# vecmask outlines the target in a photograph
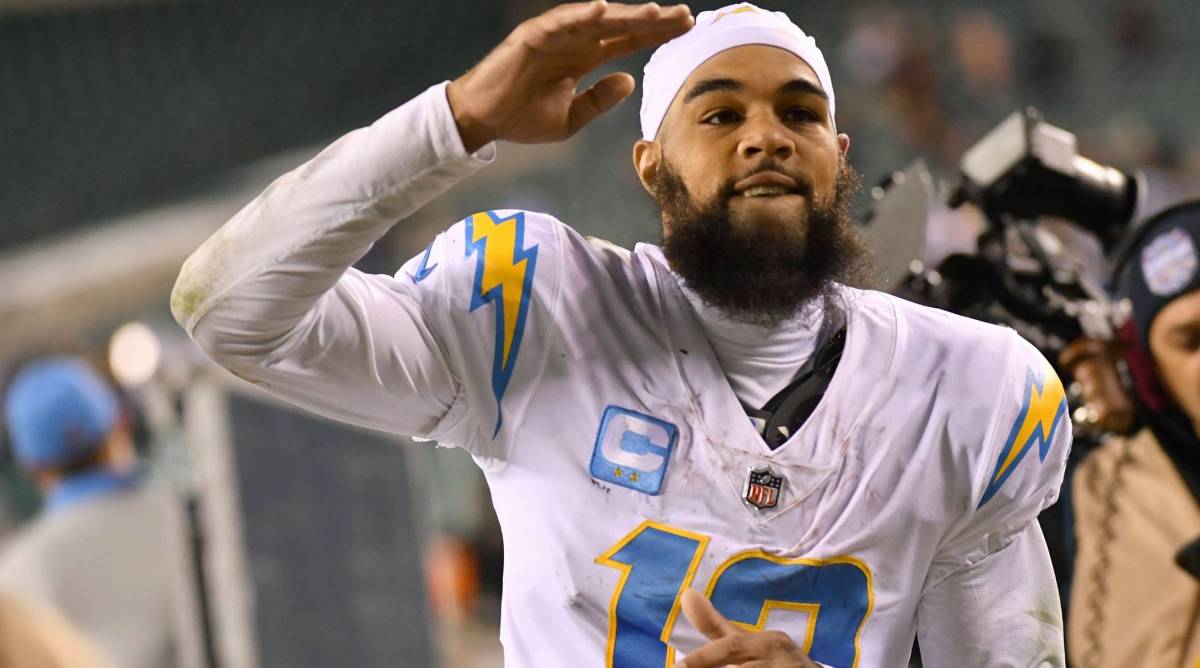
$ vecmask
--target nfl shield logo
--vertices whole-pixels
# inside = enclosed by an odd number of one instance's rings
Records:
[[[760,468],[750,468],[744,492],[744,501],[761,510],[773,508],[777,506],[784,481],[784,477],[775,475],[769,466]]]

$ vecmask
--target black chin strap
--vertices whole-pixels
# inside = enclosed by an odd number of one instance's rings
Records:
[[[845,327],[842,327],[815,351],[800,373],[799,377],[770,399],[762,409],[755,409],[744,406],[747,414],[772,451],[784,444],[805,422],[819,403],[829,385],[842,355],[845,343]]]

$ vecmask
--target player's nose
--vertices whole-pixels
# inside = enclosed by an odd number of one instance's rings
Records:
[[[791,157],[796,151],[796,146],[789,130],[774,114],[760,113],[748,117],[743,123],[738,145],[739,154],[744,158],[751,159],[771,158],[785,160]]]

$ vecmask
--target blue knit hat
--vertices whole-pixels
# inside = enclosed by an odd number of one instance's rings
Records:
[[[46,358],[23,368],[16,376],[5,398],[4,414],[17,461],[26,468],[51,468],[68,463],[99,448],[117,422],[119,413],[117,397],[109,385],[85,362],[70,358]]]
[[[1124,356],[1139,400],[1153,414],[1171,410],[1175,403],[1163,385],[1149,348],[1149,333],[1154,320],[1162,309],[1181,295],[1200,289],[1200,254],[1196,251],[1200,242],[1200,201],[1188,201],[1160,212],[1142,224],[1126,242],[1115,264],[1115,283],[1117,295],[1130,301],[1131,316],[1118,333],[1125,346]]]
[[[1170,208],[1154,216],[1141,227],[1133,245],[1125,253],[1123,268],[1118,285],[1119,295],[1130,300],[1134,325],[1143,342],[1149,342],[1149,332],[1154,319],[1165,306],[1180,296],[1200,288],[1200,201],[1190,201]]]

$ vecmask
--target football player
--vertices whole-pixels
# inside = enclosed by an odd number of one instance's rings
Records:
[[[1012,332],[850,286],[863,252],[846,211],[854,180],[845,159],[850,139],[836,129],[834,88],[820,49],[789,17],[742,3],[692,17],[687,7],[597,2],[562,5],[523,23],[476,67],[452,82],[436,85],[368,127],[352,132],[273,184],[187,260],[172,296],[173,313],[206,353],[235,373],[290,401],[333,418],[465,448],[485,472],[506,540],[501,635],[508,666],[903,666],[917,636],[927,666],[1063,666],[1062,623],[1054,579],[1036,515],[1056,498],[1070,441],[1063,387],[1041,354]],[[663,243],[627,250],[583,237],[549,214],[515,210],[481,211],[453,225],[393,276],[364,275],[350,267],[392,226],[493,160],[497,140],[529,143],[562,141],[633,92],[633,76],[614,72],[578,93],[579,79],[607,61],[656,45],[642,80],[641,138],[633,147],[634,169],[662,212]]]

